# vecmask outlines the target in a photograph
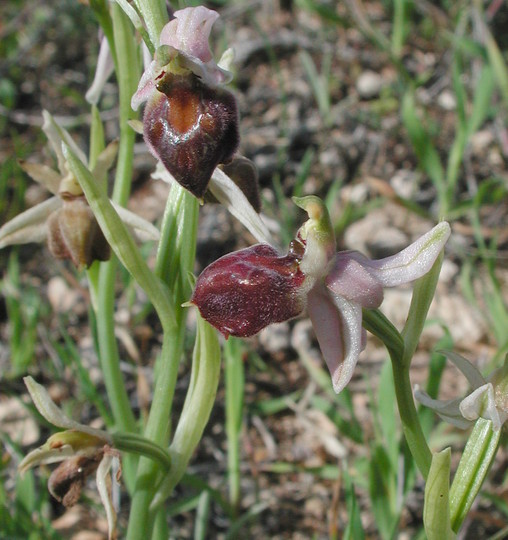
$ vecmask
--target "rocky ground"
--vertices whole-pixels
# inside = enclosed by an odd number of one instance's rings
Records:
[[[393,63],[359,31],[359,25],[337,26],[292,2],[252,1],[224,8],[219,34],[236,50],[234,86],[241,112],[241,152],[258,166],[265,214],[279,228],[281,243],[287,242],[304,217],[290,209],[289,197],[296,191],[324,196],[332,192],[332,218],[338,225],[338,249],[356,249],[376,259],[395,253],[431,227],[436,219],[436,194],[433,185],[420,170],[400,117],[399,78]],[[336,522],[342,531],[348,521],[341,478],[328,479],[312,470],[369,457],[369,444],[359,445],[340,435],[336,423],[311,403],[323,391],[311,380],[301,358],[322,366],[318,345],[306,318],[269,327],[247,344],[258,360],[246,369],[246,409],[242,442],[242,510],[262,504],[264,509],[248,529],[249,538],[300,539],[329,537]],[[9,12],[0,34],[8,38],[15,30],[20,37],[18,57],[6,56],[1,67],[17,83],[12,106],[2,106],[1,160],[5,161],[27,144],[36,159],[44,159],[39,130],[41,108],[47,108],[79,136],[86,133],[86,109],[80,96],[91,79],[97,46],[94,22],[81,12],[87,8],[58,0],[61,9],[49,14],[42,2]],[[426,380],[430,350],[449,331],[455,349],[484,367],[497,349],[485,304],[485,285],[481,267],[470,284],[473,298],[464,292],[464,265],[479,250],[471,223],[465,218],[455,220],[437,292],[411,377],[415,383]],[[35,288],[51,308],[37,328],[38,340],[31,371],[47,381],[54,396],[64,399],[72,393],[71,371],[61,366],[50,341],[64,324],[95,384],[102,385],[87,321],[88,294],[84,283],[66,264],[54,262],[44,247],[27,246],[20,250],[22,282]],[[455,132],[456,104],[450,73],[450,51],[441,40],[415,33],[409,34],[402,61],[413,76],[430,71],[432,75],[417,95],[439,126],[438,152],[446,157]],[[119,289],[118,330],[128,384],[141,406],[150,399],[151,369],[160,342],[156,320],[132,326],[128,300]],[[473,135],[460,178],[459,201],[469,200],[482,180],[496,176],[507,180],[508,136],[500,118],[493,117]],[[205,204],[201,213],[196,273],[219,256],[253,241],[220,207]],[[226,436],[224,429],[224,390],[221,384],[216,408],[190,470],[217,488],[225,490]],[[387,353],[370,337],[350,387],[355,412],[369,441],[374,436],[370,394],[375,388]],[[135,151],[136,173],[131,209],[154,221],[161,216],[168,187],[148,177],[154,163],[140,139]],[[508,292],[508,204],[506,200],[481,207],[483,237],[497,237],[496,274],[503,291]],[[41,431],[19,404],[20,378],[6,381],[0,400],[0,424],[7,433],[25,432],[24,446],[38,443]],[[81,504],[65,514],[55,506],[55,526],[67,538],[86,540],[105,537],[101,513]],[[503,517],[482,498],[463,537],[482,538],[506,525]],[[411,288],[387,290],[382,310],[398,327],[402,327],[411,297]],[[412,538],[420,522],[423,497],[422,484],[418,483],[403,512],[400,538]],[[370,1],[363,5],[367,17],[382,33],[390,31],[390,20],[382,2]],[[440,391],[443,398],[464,394],[468,385],[451,367],[445,373]],[[451,28],[451,16],[426,2],[416,18],[427,18],[444,32]],[[330,73],[320,81],[326,93],[319,105],[304,66],[310,57],[317,68]],[[370,538],[377,538],[367,490],[360,483],[358,490],[364,527]],[[505,499],[507,490],[501,486],[507,455],[502,450],[491,474],[490,490]],[[111,81],[104,100],[107,134],[114,138],[116,87]],[[9,327],[3,302],[0,323],[0,369],[7,372]],[[229,522],[220,508],[213,505],[210,538],[223,537]],[[175,538],[192,538],[192,511],[174,518]],[[261,414],[259,402],[282,397],[286,401],[278,414]],[[22,204],[29,207],[44,196],[34,184],[28,184]],[[459,448],[463,441],[452,429],[440,429],[439,435]],[[59,377],[51,384],[52,373],[43,373],[48,357]],[[179,399],[183,399],[188,373],[181,373]],[[12,178],[4,178],[4,193],[13,193]],[[417,202],[422,212],[414,213],[404,201]],[[335,12],[344,17],[351,13],[341,4]],[[38,27],[34,14],[44,15],[44,24]],[[81,20],[86,31],[78,33],[74,25]],[[288,464],[287,472],[277,472],[279,463]],[[10,205],[2,206],[3,216],[9,216]]]

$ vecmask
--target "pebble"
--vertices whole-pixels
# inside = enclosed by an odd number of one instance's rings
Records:
[[[378,96],[381,90],[383,84],[383,80],[380,74],[376,72],[370,70],[366,70],[359,76],[356,82],[356,88],[361,98],[366,99],[370,99],[374,98]]]
[[[81,297],[81,295],[79,291],[71,289],[62,277],[56,276],[49,280],[47,288],[47,296],[53,310],[57,313],[68,313],[77,305]]]
[[[394,174],[390,180],[390,184],[398,196],[405,199],[412,199],[418,188],[418,174],[412,171],[404,169],[399,169]]]
[[[367,242],[370,253],[374,259],[379,259],[393,255],[405,248],[409,244],[407,236],[399,229],[388,226],[374,231],[372,236]]]
[[[15,442],[24,446],[32,445],[39,440],[39,429],[38,425],[26,407],[21,403],[20,399],[12,397],[0,402],[0,424],[4,432]]]
[[[449,90],[445,90],[439,94],[437,101],[438,105],[443,109],[447,111],[452,111],[456,109],[456,99],[454,94]]]
[[[284,323],[270,325],[260,333],[259,338],[260,343],[267,352],[274,354],[289,349],[290,345],[290,328],[288,322],[282,322]]]

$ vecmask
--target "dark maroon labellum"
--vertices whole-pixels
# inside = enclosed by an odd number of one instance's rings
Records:
[[[213,171],[217,165],[231,160],[238,146],[239,141],[237,108],[234,96],[227,90],[205,86],[194,74],[184,76],[167,74],[159,82],[155,94],[146,106],[143,123],[145,140],[152,151],[180,184],[198,198],[203,198]]]
[[[305,302],[301,287],[305,277],[299,269],[299,259],[292,253],[285,256],[279,256],[276,250],[268,245],[259,244],[224,256],[207,267],[198,278],[191,302],[198,307],[202,317],[227,337],[230,335],[242,337],[252,336],[268,325],[274,323],[288,320],[300,314],[304,308]]]

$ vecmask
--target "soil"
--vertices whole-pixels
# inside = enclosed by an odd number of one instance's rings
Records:
[[[400,116],[400,80],[392,61],[361,32],[347,8],[357,3],[319,3],[349,24],[333,24],[296,2],[259,0],[224,8],[214,36],[236,49],[234,89],[240,107],[241,153],[257,165],[266,218],[278,224],[281,244],[287,242],[304,217],[290,208],[293,191],[324,196],[335,190],[330,209],[338,230],[338,249],[357,249],[376,259],[397,252],[431,227],[438,217],[435,187],[421,170]],[[249,538],[299,539],[341,537],[348,523],[344,474],[327,477],[326,466],[339,466],[353,477],[367,538],[379,538],[365,479],[356,469],[369,461],[375,440],[373,401],[387,353],[371,335],[348,390],[365,439],[363,445],[345,436],[315,402],[327,394],[311,380],[300,356],[307,355],[313,364],[323,366],[315,338],[305,318],[273,326],[246,342],[245,365],[246,375],[244,421],[241,437],[241,512],[258,512],[240,534]],[[49,9],[44,2],[32,2],[14,11],[14,1],[5,7],[5,24],[0,27],[1,39],[18,39],[1,61],[0,74],[13,84],[11,103],[1,106],[0,159],[5,162],[29,147],[31,160],[49,163],[40,132],[42,108],[48,109],[86,147],[88,118],[83,97],[93,74],[98,45],[96,26],[85,5],[59,0]],[[89,299],[85,280],[65,263],[54,261],[44,245],[19,247],[21,283],[38,291],[48,308],[37,330],[39,338],[29,372],[63,402],[78,392],[72,369],[62,366],[50,342],[61,342],[64,325],[95,385],[103,389],[87,318]],[[453,220],[451,237],[429,324],[413,364],[412,383],[425,383],[431,351],[448,330],[455,348],[484,369],[498,348],[483,298],[482,268],[473,283],[474,302],[464,294],[461,278],[465,263],[474,260],[479,248],[468,215]],[[401,61],[410,75],[428,77],[416,95],[436,128],[437,151],[443,160],[449,154],[458,118],[451,76],[452,53],[444,35],[453,29],[453,15],[425,1],[416,9],[414,30],[407,38]],[[143,295],[136,295],[134,305],[118,283],[118,335],[127,383],[135,409],[144,410],[150,401],[153,362],[160,347],[160,327],[154,316],[139,324],[130,314],[143,306]],[[457,204],[469,201],[483,181],[496,177],[507,182],[508,138],[503,118],[490,117],[474,136],[458,178]],[[253,243],[252,237],[221,208],[207,203],[201,210],[196,273],[221,255]],[[227,447],[224,420],[224,390],[222,382],[213,414],[189,471],[226,496]],[[169,187],[149,177],[155,163],[140,138],[137,144],[131,209],[153,221],[160,219]],[[495,271],[508,303],[508,203],[506,198],[483,204],[480,214],[483,237],[497,240]],[[55,503],[51,517],[64,538],[78,539],[106,538],[103,511],[81,503],[66,513]],[[2,222],[46,196],[17,170],[11,178],[0,177],[9,204],[0,205]],[[486,538],[506,526],[506,518],[485,498],[480,496],[461,538]],[[412,538],[421,526],[424,483],[419,477],[403,508],[399,538]],[[382,309],[398,327],[402,327],[411,296],[410,289],[388,291]],[[102,103],[107,139],[116,137],[116,85],[112,78],[106,87]],[[500,450],[485,490],[506,500],[506,452]],[[368,20],[383,34],[389,36],[391,20],[383,2],[367,1],[362,7]],[[468,384],[453,367],[446,367],[439,395],[446,399],[466,394]],[[0,297],[0,373],[9,373],[9,328],[5,299]],[[466,436],[451,427],[441,427],[431,442],[436,450],[452,443],[455,461]],[[21,376],[4,379],[0,405],[12,412],[17,396],[24,394]],[[225,538],[230,522],[220,505],[212,502],[209,538]],[[174,539],[193,538],[194,509],[171,518]],[[328,68],[328,77],[318,78],[326,93],[320,109],[304,66],[310,57],[319,73]],[[177,387],[175,412],[181,408],[189,379],[188,362],[184,362]],[[48,432],[31,423],[24,445],[41,444]],[[281,397],[285,402],[276,413],[264,414],[262,405]],[[195,493],[191,485],[178,486],[173,502]],[[84,405],[81,422],[91,421],[97,414]],[[20,428],[0,412],[3,430]],[[0,253],[0,265],[6,268],[9,250]],[[127,523],[127,509],[121,508],[120,525]],[[21,198],[14,181],[26,182]],[[419,213],[410,210],[404,199],[418,205]],[[347,420],[347,409],[330,401]],[[279,216],[290,215],[288,224]],[[94,489],[85,492],[93,500]],[[499,16],[508,14],[504,5]]]

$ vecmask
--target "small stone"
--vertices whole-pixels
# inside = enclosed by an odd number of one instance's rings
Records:
[[[439,106],[443,109],[447,111],[452,111],[456,109],[456,99],[453,93],[449,90],[445,90],[439,94],[437,101]]]
[[[0,402],[0,423],[3,431],[15,442],[24,446],[32,445],[39,440],[39,429],[38,425],[25,407],[18,398],[9,398]]]
[[[390,180],[390,184],[398,196],[404,199],[411,199],[418,190],[418,174],[412,171],[403,169],[398,169]]]
[[[394,227],[385,227],[373,232],[372,236],[367,242],[369,251],[374,259],[381,259],[395,254],[408,246],[408,240],[406,235],[398,229]]]
[[[459,268],[457,264],[445,258],[443,261],[439,277],[440,283],[444,283],[449,284],[455,279],[459,272]]]
[[[289,349],[290,345],[290,330],[289,323],[285,322],[278,324],[274,324],[267,327],[259,334],[259,340],[264,349],[269,353],[274,354]]]
[[[490,130],[482,130],[473,134],[470,139],[470,143],[473,155],[480,153],[493,143],[494,137]]]
[[[58,276],[50,279],[47,288],[47,293],[48,299],[53,309],[57,313],[66,313],[71,311],[77,304],[81,296],[79,292],[71,289],[63,278]]]
[[[383,80],[380,74],[371,70],[367,70],[362,73],[357,80],[356,84],[356,88],[361,98],[366,99],[370,99],[374,98],[378,96],[381,90],[383,84]]]

